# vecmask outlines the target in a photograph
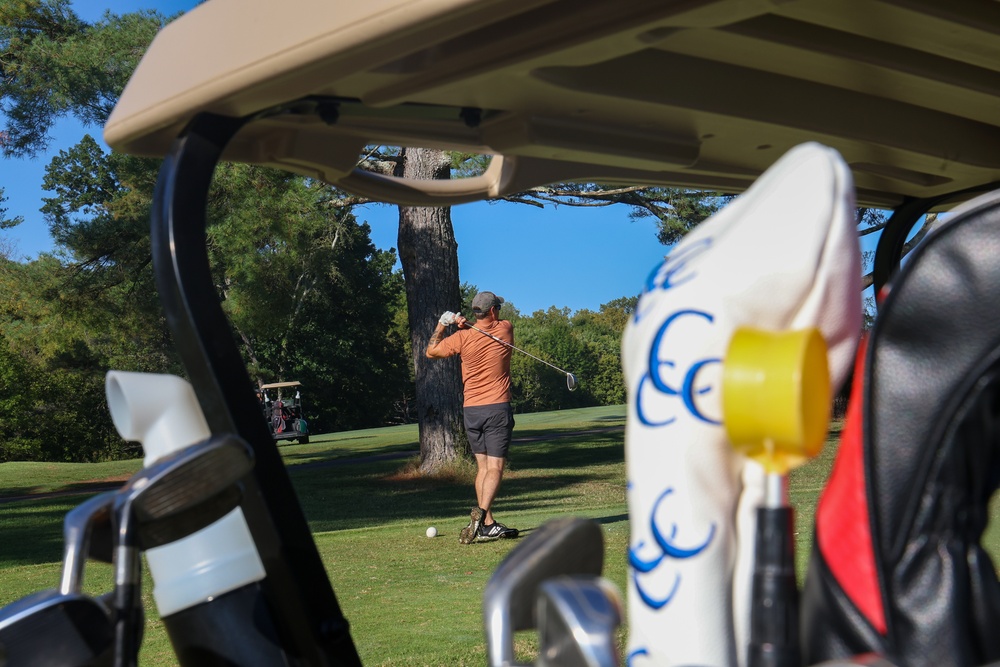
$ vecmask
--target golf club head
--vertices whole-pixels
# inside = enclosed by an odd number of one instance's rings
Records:
[[[566,373],[566,379],[567,389],[570,391],[574,391],[577,386],[577,380],[574,374],[570,373]]]
[[[616,639],[616,629],[622,623],[623,611],[620,593],[610,581],[597,577],[573,577],[561,576],[541,583],[536,612],[539,635],[539,648],[538,667],[620,667],[621,661]]]
[[[0,609],[0,658],[5,654],[4,667],[103,667],[111,664],[113,631],[110,611],[103,602],[78,593],[64,594],[56,590],[48,590],[31,595]]]
[[[186,537],[214,523],[234,510],[242,502],[242,488],[237,484],[232,484],[217,493],[189,507],[157,519],[150,519],[140,524],[137,528],[139,532],[139,543],[143,550],[153,549]]]
[[[239,438],[228,433],[182,449],[160,460],[133,476],[118,493],[115,502],[115,512],[119,522],[119,531],[137,531],[127,542],[138,543],[144,549],[150,549],[185,537],[213,523],[239,505],[243,494],[237,483],[253,468],[252,450]]]
[[[59,590],[64,594],[80,592],[82,584],[86,562],[88,558],[110,563],[112,559],[113,544],[112,527],[112,509],[116,492],[111,491],[95,496],[70,511],[64,519],[64,554],[62,575]]]
[[[514,664],[513,632],[536,627],[535,606],[540,584],[550,578],[562,575],[600,575],[603,567],[604,545],[603,534],[599,525],[590,519],[569,517],[548,522],[525,538],[499,565],[487,584],[484,594],[484,619],[486,631],[488,664],[494,667]]]

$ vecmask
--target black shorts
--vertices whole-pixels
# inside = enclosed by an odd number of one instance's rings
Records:
[[[493,457],[506,458],[515,422],[512,409],[509,403],[500,403],[488,405],[464,407],[464,421],[472,452],[478,454],[486,454]]]

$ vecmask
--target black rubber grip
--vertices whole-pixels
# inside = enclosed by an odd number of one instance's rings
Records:
[[[794,519],[792,507],[758,508],[751,610],[751,629],[748,667],[800,667],[798,600],[799,594],[796,581],[794,550]]]

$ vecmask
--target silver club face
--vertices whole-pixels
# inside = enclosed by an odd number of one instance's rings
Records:
[[[592,520],[571,517],[548,522],[526,537],[500,564],[487,584],[484,594],[484,620],[486,631],[488,664],[494,667],[514,665],[514,632],[536,628],[536,602],[540,585],[546,580],[563,575],[599,575],[603,567],[604,543],[600,526]]]
[[[621,595],[610,581],[596,577],[570,577],[562,576],[541,583],[536,610],[539,635],[539,650],[538,667],[619,667],[621,662],[615,633],[623,618]]]
[[[112,623],[109,609],[102,601],[79,593],[64,594],[57,590],[47,590],[26,597],[0,609],[0,656],[6,656],[0,663],[5,667],[40,667],[72,665],[110,665],[112,657]]]
[[[64,521],[64,560],[59,589],[39,592],[12,603],[0,610],[0,665],[6,667],[60,665],[109,665],[112,658],[112,615],[104,600],[91,598],[81,592],[86,560],[92,558],[111,562],[111,512],[116,492],[108,492],[91,498],[69,512]]]
[[[238,483],[253,467],[252,451],[241,439],[230,435],[222,435],[182,449],[160,460],[133,476],[117,494],[115,506],[119,544],[138,544],[144,549],[153,548],[185,537],[211,524],[238,506],[242,496]]]
[[[111,563],[112,540],[111,529],[111,515],[116,492],[112,491],[95,496],[70,511],[64,519],[64,554],[62,575],[59,590],[64,594],[77,593],[81,590],[86,562],[89,557]]]

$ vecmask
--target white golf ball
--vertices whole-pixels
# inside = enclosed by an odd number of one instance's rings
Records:
[[[427,528],[426,532],[426,536],[430,538],[436,537],[437,535],[437,531],[436,527],[432,526],[431,526]]]

